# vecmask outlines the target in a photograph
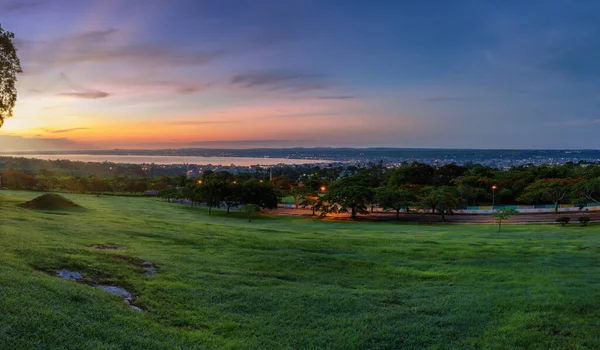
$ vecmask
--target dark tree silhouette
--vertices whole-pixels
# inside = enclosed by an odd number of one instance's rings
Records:
[[[17,49],[14,44],[14,33],[6,31],[0,26],[0,128],[3,124],[5,119],[12,116],[14,107],[17,99],[17,89],[16,91],[17,74],[22,72],[20,61],[17,55]]]

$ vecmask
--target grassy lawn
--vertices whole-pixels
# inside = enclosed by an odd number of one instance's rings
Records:
[[[387,223],[326,222],[303,218],[262,217],[248,224],[242,213],[207,215],[204,209],[162,203],[154,199],[65,195],[87,209],[67,212],[37,212],[15,206],[40,194],[36,193],[1,191],[0,196],[0,348],[141,349],[176,348],[488,348],[600,348],[600,233],[597,226],[505,226],[500,234],[493,225],[415,225]],[[80,283],[63,280],[46,273],[66,268],[84,273],[84,282],[120,285],[138,294],[135,304],[146,312],[135,312],[118,297]],[[153,277],[143,276],[142,262],[151,261],[160,271]],[[116,250],[91,249],[90,244],[123,244],[125,248]]]

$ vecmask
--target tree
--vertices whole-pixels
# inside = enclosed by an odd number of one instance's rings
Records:
[[[272,209],[276,209],[279,200],[275,189],[270,183],[262,183],[256,179],[252,179],[247,181],[242,185],[240,197],[240,204],[254,204],[259,208]]]
[[[318,191],[316,191],[307,186],[297,186],[297,190],[299,193],[299,205],[303,208],[312,208],[312,215],[315,216],[315,212],[317,208],[317,204],[319,199]]]
[[[419,197],[420,206],[425,209],[431,209],[433,214],[438,211],[442,217],[442,221],[445,221],[445,215],[450,214],[455,210],[460,200],[456,191],[453,187],[445,186],[436,187],[430,186],[426,186]]]
[[[456,163],[452,163],[446,164],[440,167],[435,169],[435,177],[434,181],[439,185],[450,185],[453,179],[458,178],[462,176],[466,173],[468,169],[466,167],[457,165]]]
[[[391,174],[390,180],[388,184],[398,186],[405,184],[432,185],[434,182],[435,168],[430,165],[418,162],[413,162],[410,166],[397,169],[394,174]]]
[[[251,222],[251,214],[257,211],[258,211],[259,207],[258,205],[252,203],[242,204],[242,210],[246,212],[248,215],[248,222]]]
[[[331,185],[326,195],[318,199],[315,206],[320,210],[322,214],[331,213],[348,213],[348,208],[353,220],[359,214],[369,214],[368,205],[372,203],[374,196],[372,188],[376,187],[378,183],[377,179],[369,174],[362,173],[341,178]]]
[[[22,72],[20,61],[17,55],[17,49],[14,44],[14,33],[6,31],[0,26],[0,128],[3,124],[5,119],[12,116],[14,107],[17,99],[17,89],[16,91],[17,74]]]
[[[391,209],[396,211],[396,218],[399,219],[399,212],[403,209],[407,210],[406,211],[408,215],[410,207],[416,199],[415,193],[404,189],[391,189],[386,187],[382,187],[377,189],[375,198],[379,203],[381,207],[385,210]]]
[[[172,187],[168,187],[159,191],[158,196],[161,198],[165,199],[170,203],[172,199],[175,199],[179,197],[179,191],[176,189]]]
[[[318,206],[322,209],[321,212],[347,213],[349,208],[350,210],[351,218],[355,219],[358,214],[368,214],[368,204],[372,202],[373,196],[372,190],[368,187],[357,185],[352,186],[336,188],[329,191],[326,195],[319,199],[320,204]]]
[[[24,173],[19,171],[11,170],[6,170],[0,174],[0,176],[2,179],[2,186],[10,189],[19,190],[26,189],[30,189],[34,188],[36,184],[33,176]]]
[[[486,194],[486,190],[488,187],[487,183],[487,179],[483,178],[479,178],[474,176],[462,176],[451,181],[456,188],[460,196],[464,201],[468,205],[477,205],[479,199],[484,198]]]
[[[191,206],[194,206],[196,197],[196,192],[199,191],[198,185],[194,183],[190,183],[185,186],[184,186],[181,191],[184,197],[190,200]]]
[[[210,174],[212,175],[207,176],[201,185],[199,185],[198,196],[199,201],[205,203],[209,210],[209,216],[212,212],[212,207],[220,207],[222,200],[221,187],[220,189],[219,183],[214,174]]]
[[[230,212],[231,207],[239,205],[241,200],[241,185],[238,184],[229,180],[223,180],[218,183],[220,190],[222,200],[225,205],[228,215]]]
[[[577,205],[582,205],[586,204],[590,201],[600,204],[600,201],[597,199],[600,194],[600,178],[595,178],[591,179],[585,179],[573,184],[572,186],[571,203]]]
[[[305,186],[299,186],[295,185],[297,186],[292,186],[289,190],[290,195],[293,197],[295,205],[295,209],[298,209],[300,202],[301,199],[305,193],[307,188],[309,187]]]
[[[557,213],[560,202],[566,199],[572,192],[573,185],[579,180],[568,178],[561,179],[559,178],[545,178],[543,179],[539,179],[525,188],[524,192],[518,200],[523,201],[534,202],[539,200],[553,202],[555,213]]]
[[[493,214],[493,216],[498,224],[498,232],[500,232],[501,226],[503,220],[507,220],[514,215],[515,215],[519,212],[517,210],[508,208],[503,208],[496,210]]]

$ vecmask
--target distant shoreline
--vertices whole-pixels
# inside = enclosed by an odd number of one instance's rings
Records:
[[[267,166],[283,164],[290,165],[297,165],[323,163],[328,161],[324,160],[296,159],[280,158],[237,157],[218,157],[186,156],[146,155],[100,155],[78,154],[0,154],[0,157],[8,157],[34,159],[55,161],[62,160],[101,163],[105,162],[123,164],[148,164],[165,165],[184,164],[207,165],[215,165],[226,166],[230,165],[241,166],[249,166],[260,165]]]
[[[102,150],[15,152],[0,153],[0,157],[20,157],[44,159],[68,159],[95,162],[102,162],[106,161],[136,164],[158,162],[148,158],[159,158],[162,164],[216,164],[227,165],[239,163],[245,165],[250,163],[270,165],[283,164],[301,164],[336,163],[360,165],[382,161],[389,166],[396,167],[406,163],[419,162],[435,165],[452,164],[479,164],[499,168],[545,164],[552,165],[570,163],[600,163],[600,150],[550,150],[540,150],[442,149],[406,148],[267,148],[233,149],[184,148],[178,149],[129,150],[124,149]],[[117,159],[123,157],[128,159],[141,158],[132,162]],[[166,156],[173,160],[163,162]]]
[[[279,147],[224,148],[193,147],[195,148],[167,148],[145,149],[88,149],[62,150],[12,151],[4,152],[0,151],[0,156],[24,155],[39,154],[73,154],[108,155],[172,155],[173,153],[206,152],[210,153],[219,152],[233,153],[244,152],[264,152],[299,151],[303,152],[320,151],[332,152],[341,151],[365,151],[369,152],[378,151],[403,152],[404,151],[429,152],[433,151],[438,152],[543,152],[563,152],[567,153],[578,152],[600,152],[600,149],[541,148],[425,148],[403,147]]]

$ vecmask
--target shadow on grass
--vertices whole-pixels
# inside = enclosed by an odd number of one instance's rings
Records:
[[[195,206],[194,207],[190,206],[175,204],[170,205],[180,205],[179,209],[188,211],[201,213],[204,216],[211,218],[220,218],[242,220],[248,222],[248,213],[238,210],[230,210],[229,214],[225,209],[217,208],[212,208],[210,215],[208,208]],[[273,221],[278,219],[276,215],[267,215],[259,213],[254,213],[250,217],[251,221]]]

